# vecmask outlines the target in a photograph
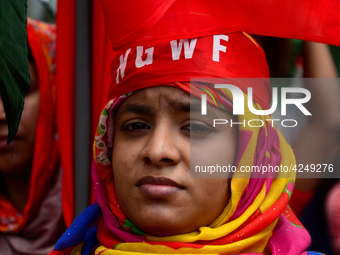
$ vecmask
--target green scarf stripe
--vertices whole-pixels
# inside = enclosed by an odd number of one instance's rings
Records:
[[[210,92],[205,89],[201,88],[198,89],[200,89],[208,94],[213,100],[215,104],[216,105],[217,105],[216,101],[214,97]]]

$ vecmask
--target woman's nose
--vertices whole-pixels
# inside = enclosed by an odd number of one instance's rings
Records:
[[[147,163],[151,163],[159,166],[174,165],[179,163],[181,157],[180,152],[177,141],[179,133],[178,135],[171,127],[165,127],[165,125],[154,128],[149,135],[148,141],[144,149],[141,154],[142,159]]]

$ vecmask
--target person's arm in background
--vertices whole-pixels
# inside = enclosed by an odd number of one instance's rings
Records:
[[[311,93],[311,99],[307,105],[307,109],[313,114],[308,119],[307,125],[300,133],[295,141],[292,145],[296,159],[297,164],[301,164],[305,166],[312,164],[317,164],[328,163],[333,153],[334,148],[336,144],[340,125],[340,94],[339,85],[336,79],[326,79],[322,81],[319,79],[315,79],[312,83],[310,79],[308,83],[306,81],[305,86]],[[304,78],[337,78],[338,77],[330,50],[327,45],[310,42],[303,42],[302,53],[304,73]],[[313,172],[313,178],[299,178],[298,172],[295,187],[290,203],[294,212],[299,216],[311,199],[322,178],[322,173],[317,173]]]
[[[311,92],[311,99],[307,105],[307,109],[313,114],[308,119],[308,124],[295,141],[292,146],[296,157],[296,163],[305,165],[328,163],[333,153],[337,140],[337,136],[339,132],[340,122],[340,94],[339,85],[336,79],[326,79],[324,80],[316,79],[305,83],[305,88]],[[337,72],[328,46],[323,44],[310,42],[304,42],[302,51],[304,74],[304,78],[338,78]],[[315,178],[298,178],[296,182],[296,189],[307,192],[314,190],[318,185],[321,180],[314,175],[318,173],[313,173]],[[322,173],[318,177],[322,178]]]
[[[340,183],[338,180],[338,182],[331,190],[328,194],[327,197],[325,205],[325,209],[329,227],[329,231],[332,239],[333,247],[336,253],[340,255],[340,201]]]

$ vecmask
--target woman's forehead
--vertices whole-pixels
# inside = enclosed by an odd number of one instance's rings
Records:
[[[127,111],[136,111],[137,108],[153,109],[157,109],[166,108],[169,112],[180,111],[190,111],[190,97],[188,93],[180,89],[174,87],[166,86],[159,86],[155,87],[144,89],[137,91],[132,95],[127,98],[119,108],[118,113],[121,113]]]
[[[120,118],[126,114],[133,113],[148,115],[153,115],[160,112],[169,114],[182,113],[187,113],[193,116],[197,117],[197,114],[201,115],[201,103],[200,99],[190,95],[185,91],[175,87],[169,86],[158,86],[140,90],[135,92],[124,101],[119,107],[116,112],[116,118]],[[205,117],[214,118],[234,118],[230,113],[209,104],[208,104],[209,116]]]
[[[183,101],[188,101],[189,103],[190,98],[188,93],[178,88],[170,86],[157,86],[153,87],[147,88],[134,92],[134,96],[138,97],[140,100],[149,99],[156,99],[159,101],[165,100],[168,101],[174,101],[178,100]]]

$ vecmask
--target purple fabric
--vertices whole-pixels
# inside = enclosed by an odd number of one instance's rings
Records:
[[[289,255],[304,254],[303,251],[306,250],[311,242],[311,239],[306,229],[302,227],[294,225],[288,221],[288,219],[282,215],[279,218],[274,230],[274,232],[268,243],[271,251],[273,255]],[[299,245],[296,245],[298,241]]]
[[[123,241],[136,242],[140,242],[146,240],[146,236],[140,236],[129,233],[121,230],[117,219],[114,215],[109,208],[109,204],[107,196],[106,197],[105,187],[99,176],[98,170],[95,162],[93,159],[92,164],[92,178],[94,186],[94,196],[96,201],[102,210],[104,223],[107,228],[120,239]]]

